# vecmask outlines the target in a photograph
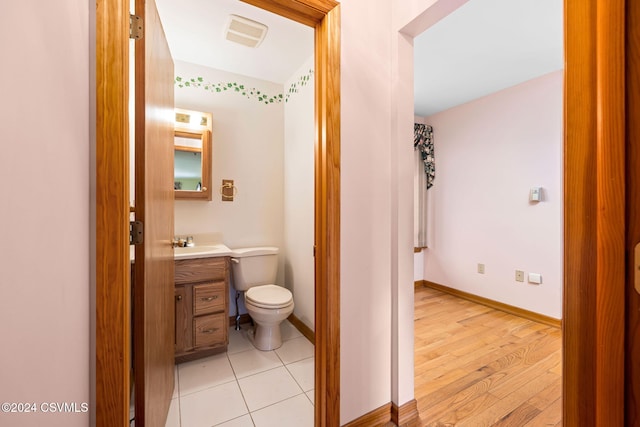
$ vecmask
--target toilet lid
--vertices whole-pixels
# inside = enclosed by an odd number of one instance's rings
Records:
[[[245,299],[258,307],[269,308],[277,308],[289,305],[292,301],[292,295],[290,291],[283,287],[275,285],[260,285],[262,286],[251,287],[245,294]]]

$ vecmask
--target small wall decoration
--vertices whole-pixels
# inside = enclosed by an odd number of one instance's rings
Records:
[[[254,99],[265,104],[274,104],[287,102],[291,95],[298,93],[300,88],[306,86],[311,80],[314,71],[311,68],[308,73],[298,78],[295,82],[290,85],[286,94],[269,94],[254,87],[248,87],[243,84],[235,82],[224,82],[214,83],[205,81],[203,77],[186,78],[181,76],[175,76],[175,83],[178,88],[197,88],[214,93],[232,92],[250,99]]]

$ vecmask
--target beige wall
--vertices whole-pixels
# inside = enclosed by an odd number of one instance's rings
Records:
[[[341,422],[345,423],[390,401],[402,405],[413,399],[413,238],[413,157],[411,142],[413,138],[413,37],[461,5],[465,0],[406,0],[391,2],[380,0],[345,0],[341,2],[342,16],[341,97],[342,107],[341,164],[342,168],[341,257]]]
[[[380,0],[350,0],[341,2],[342,19],[341,76],[341,306],[340,316],[341,425],[391,401],[392,303],[392,236],[396,234],[391,225],[392,208],[391,193],[396,180],[392,175],[390,158],[392,154],[391,133],[391,17],[392,2]]]
[[[175,231],[177,235],[217,232],[222,232],[225,244],[231,248],[253,246],[276,246],[282,248],[284,230],[283,226],[284,134],[284,103],[265,104],[252,97],[248,98],[234,91],[213,93],[201,87],[175,87],[175,107],[213,113],[212,148],[212,169],[213,193],[212,202],[179,200],[175,204]],[[283,93],[283,85],[180,61],[175,61],[175,75],[188,79],[200,77],[207,83],[237,83],[249,88],[254,87],[265,93]],[[237,189],[237,194],[233,201],[222,201],[219,191],[223,179],[232,179]]]
[[[315,330],[315,293],[313,248],[314,244],[314,144],[315,140],[314,91],[313,75],[311,81],[304,86],[298,87],[298,92],[293,94],[284,107],[284,127],[285,131],[284,152],[284,254],[285,284],[293,293],[295,306],[294,315],[312,329]],[[309,70],[314,68],[313,55],[302,65],[284,85],[286,89],[298,81],[299,76],[308,74]]]
[[[177,235],[220,232],[226,245],[232,248],[251,246],[278,246],[280,251],[277,283],[284,285],[293,291],[296,307],[294,313],[310,327],[314,326],[313,206],[314,104],[313,83],[298,87],[298,92],[290,94],[287,102],[267,104],[231,91],[213,93],[201,87],[176,87],[176,107],[211,112],[213,116],[213,200],[209,202],[178,200],[175,205],[175,229]],[[201,77],[207,83],[232,82],[270,94],[287,93],[290,86],[302,76],[307,76],[314,63],[311,58],[283,85],[176,60],[175,75],[186,79]],[[222,179],[233,179],[238,191],[234,201],[221,201],[218,189]],[[235,291],[230,288],[230,315],[235,315]],[[241,298],[239,308],[241,313],[247,313]]]
[[[426,120],[435,130],[438,181],[428,192],[428,248],[424,253],[424,276],[426,280],[558,319],[562,318],[562,164],[563,71],[559,70],[430,116]],[[529,189],[535,186],[542,187],[542,202],[529,202]],[[528,284],[527,274],[531,272],[542,274],[542,284]],[[525,271],[525,282],[515,282],[515,270]],[[485,263],[485,274],[477,274],[476,263]]]
[[[74,402],[78,404],[89,402],[90,358],[90,210],[90,47],[89,32],[90,2],[75,0],[48,2],[26,0],[5,5],[0,16],[0,56],[4,59],[0,74],[0,123],[1,135],[0,176],[4,177],[0,215],[2,242],[0,250],[0,402],[34,402],[38,412],[26,414],[0,412],[0,426],[89,426],[89,413],[45,413],[41,404],[52,402]],[[10,179],[20,176],[19,184]],[[30,23],[25,31],[25,16]]]

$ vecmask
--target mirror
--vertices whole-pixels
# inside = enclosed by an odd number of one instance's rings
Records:
[[[175,199],[204,200],[212,200],[211,183],[211,114],[176,109],[176,119],[174,145],[174,181]]]

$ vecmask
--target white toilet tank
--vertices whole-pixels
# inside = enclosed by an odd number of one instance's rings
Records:
[[[233,275],[234,288],[238,291],[246,291],[252,287],[269,284],[275,284],[278,265],[278,247],[254,247],[248,248],[232,249],[231,264]]]

